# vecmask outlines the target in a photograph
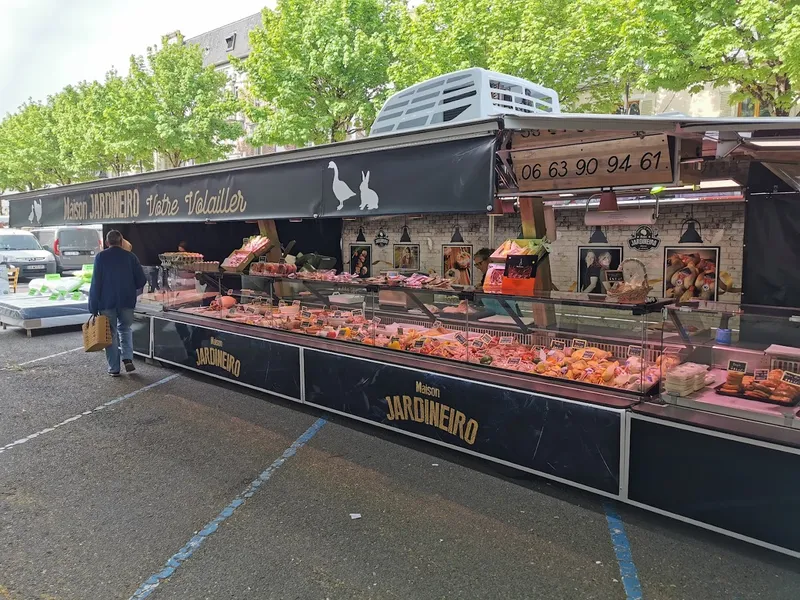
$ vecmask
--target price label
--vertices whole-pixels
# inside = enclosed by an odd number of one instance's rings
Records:
[[[664,355],[670,355],[679,356],[680,352],[681,352],[681,348],[672,346],[664,349],[663,352]]]
[[[372,320],[372,321],[375,325],[379,325],[381,322],[381,318],[379,317],[374,317]]]
[[[414,343],[413,347],[419,349],[423,347],[425,343],[425,338],[418,338]]]
[[[363,316],[363,310],[361,309],[354,309],[352,312],[353,317],[359,317]]]
[[[318,318],[317,320],[316,318],[315,324],[320,327],[324,325],[324,320],[320,318]]]
[[[307,319],[305,319],[301,321],[301,327],[306,328],[310,326],[311,325],[311,321]]]
[[[292,306],[298,306],[298,308],[301,304],[301,302],[298,298],[298,300],[294,300],[292,303]]]
[[[587,341],[582,339],[573,339],[572,342],[572,347],[575,349],[581,349],[586,347],[587,345]]]
[[[640,346],[629,345],[631,346],[628,346],[628,357],[642,357],[643,353],[643,348]]]
[[[502,345],[510,345],[512,344],[514,340],[513,336],[501,336],[499,340],[499,344]]]
[[[346,335],[346,331],[345,333],[344,329],[339,329],[337,332],[337,338],[344,338]]]
[[[433,324],[432,328],[436,329],[437,328],[441,328],[443,325],[441,321],[440,320],[436,320]]]
[[[551,342],[551,348],[554,349],[563,351],[564,350],[566,346],[566,342],[563,340],[553,339]]]
[[[400,342],[400,338],[396,336],[392,336],[389,343],[393,343],[395,342],[399,343]]]
[[[730,360],[728,363],[728,371],[744,373],[748,372],[747,371],[747,363],[743,361]]]
[[[312,318],[312,314],[311,311],[307,310],[304,309],[301,313],[301,317],[308,319]]]
[[[537,353],[546,349],[544,346],[539,345],[536,345],[532,346],[531,350],[533,353]]]
[[[281,300],[278,303],[278,307],[281,308],[281,307],[285,307],[286,305],[285,301]]]
[[[400,336],[404,335],[404,328],[402,327],[398,327],[397,330],[397,334]]]
[[[537,191],[584,188],[607,187],[624,184],[629,185],[653,183],[669,183],[673,180],[668,138],[665,134],[641,137],[576,144],[513,152],[514,170],[520,191]]]
[[[258,309],[256,304],[252,303],[245,305],[245,311],[252,314],[257,313],[258,313]]]
[[[485,343],[483,344],[489,344],[492,340],[492,336],[487,333],[484,333],[481,337],[480,339]]]
[[[361,324],[351,325],[351,329],[353,332],[357,332],[360,331],[361,327]]]
[[[585,351],[582,357],[583,360],[592,360],[595,356],[595,351],[591,350],[586,350],[588,351]]]
[[[231,315],[235,315],[237,311],[235,307],[231,307],[228,311],[228,314]]]
[[[476,349],[481,349],[485,346],[484,342],[480,339],[473,342],[472,343],[472,347]]]
[[[521,361],[521,357],[512,357],[507,360],[509,366],[514,366],[519,365]]]
[[[781,381],[794,386],[800,386],[800,374],[793,373],[791,372],[785,371],[781,379]]]
[[[341,318],[342,316],[342,312],[339,310],[337,310],[333,312],[333,318]]]
[[[455,334],[455,338],[459,343],[466,346],[468,341],[467,338],[463,333],[459,332]]]
[[[609,270],[604,273],[605,277],[605,281],[612,283],[624,282],[624,276],[623,271],[619,270]]]
[[[754,381],[767,381],[769,373],[769,369],[756,369],[754,372]]]

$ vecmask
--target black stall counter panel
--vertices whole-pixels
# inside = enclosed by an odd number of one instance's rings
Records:
[[[311,404],[421,438],[472,453],[549,477],[614,496],[619,496],[621,442],[624,411],[612,409],[480,383],[464,379],[316,350],[304,349],[305,401]]]
[[[147,358],[151,358],[151,316],[135,313],[133,323],[131,328],[132,332],[134,353]]]
[[[800,450],[649,418],[632,415],[630,422],[630,453],[628,495],[631,501],[733,535],[763,546],[800,555],[800,521],[796,516],[800,500]]]
[[[300,349],[294,346],[159,318],[153,318],[153,359],[180,366],[296,401],[301,401],[300,374]]]

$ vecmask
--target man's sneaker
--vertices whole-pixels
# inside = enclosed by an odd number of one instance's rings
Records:
[[[108,374],[112,377],[120,377],[120,373],[118,372],[113,372],[109,371]]]
[[[131,372],[135,371],[136,368],[132,360],[123,360],[124,367],[126,371],[130,373]]]

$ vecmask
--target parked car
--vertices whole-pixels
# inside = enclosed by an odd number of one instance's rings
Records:
[[[36,237],[44,249],[52,252],[55,257],[59,273],[65,270],[80,270],[84,264],[93,264],[95,255],[103,249],[102,242],[102,233],[95,228],[89,227],[67,226],[40,228],[31,231]]]
[[[4,229],[0,230],[0,261],[20,268],[20,278],[28,279],[42,276],[46,274],[52,274],[57,272],[57,264],[54,255],[42,247],[37,239],[32,233],[17,229]]]

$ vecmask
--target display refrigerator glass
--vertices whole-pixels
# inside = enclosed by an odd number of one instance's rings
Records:
[[[800,309],[783,308],[702,302],[666,307],[662,336],[664,352],[679,356],[681,364],[666,364],[662,379],[661,402],[788,427],[800,427],[798,416],[800,397]]]
[[[464,364],[491,372],[503,372],[560,382],[574,387],[612,390],[636,400],[658,394],[662,366],[662,310],[670,301],[629,304],[606,302],[605,297],[555,292],[533,296],[518,296],[453,289],[443,283],[433,287],[406,287],[392,282],[376,283],[277,276],[197,273],[198,283],[205,292],[192,298],[178,294],[166,298],[166,309],[201,317],[380,348]]]

